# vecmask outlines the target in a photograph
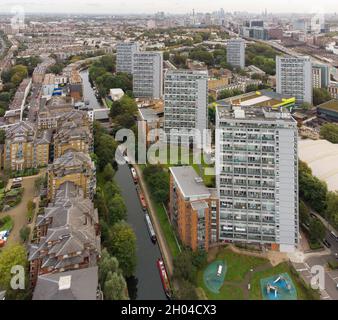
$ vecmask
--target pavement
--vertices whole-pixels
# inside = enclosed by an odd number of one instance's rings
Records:
[[[338,281],[338,270],[331,270],[327,267],[327,263],[330,259],[334,258],[330,250],[326,248],[322,251],[306,253],[299,251],[288,254],[289,259],[297,271],[303,279],[307,284],[311,285],[311,279],[315,276],[316,272],[312,273],[311,272],[312,267],[316,266],[320,266],[324,267],[325,275],[325,282],[324,287],[325,289],[320,291],[321,299],[326,300],[338,300],[338,291],[336,288]]]

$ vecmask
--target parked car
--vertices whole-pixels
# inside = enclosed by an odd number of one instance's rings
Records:
[[[324,238],[323,243],[327,248],[330,248],[331,246],[331,244],[325,239]]]

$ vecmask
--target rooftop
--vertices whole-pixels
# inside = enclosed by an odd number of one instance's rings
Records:
[[[210,197],[210,192],[204,184],[203,180],[196,172],[191,166],[182,166],[180,167],[169,167],[170,171],[173,177],[184,197],[188,198],[189,197],[193,197],[200,196]]]
[[[297,123],[292,117],[290,113],[287,108],[281,107],[277,108],[279,109],[268,107],[261,108],[254,106],[255,107],[249,106],[251,107],[241,106],[230,106],[226,107],[218,106],[216,108],[216,117],[221,120],[230,119],[237,119],[249,120],[272,121],[283,121],[283,122],[287,121],[293,123]]]
[[[97,300],[98,274],[98,267],[88,268],[53,274],[43,275],[39,276],[33,295],[33,300]]]
[[[317,108],[325,109],[328,110],[338,112],[338,99],[333,99],[331,100],[326,102],[322,104],[317,106]]]
[[[225,99],[217,101],[217,104],[224,106],[228,105],[239,106],[246,106],[267,107],[272,107],[276,108],[280,106],[286,106],[295,103],[295,98],[277,93],[272,91],[266,90],[262,90],[243,94]]]

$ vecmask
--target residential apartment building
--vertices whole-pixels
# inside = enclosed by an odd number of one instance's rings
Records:
[[[293,96],[295,97],[298,104],[302,104],[303,102],[312,103],[312,89],[313,85],[312,70],[312,64],[310,58],[305,56],[300,57],[286,56],[276,56],[276,89],[277,93]]]
[[[147,98],[158,99],[162,98],[163,92],[163,56],[162,52],[154,52],[147,51],[143,52],[138,52],[133,54],[133,93],[136,98]]]
[[[231,39],[228,41],[227,48],[227,63],[234,67],[244,69],[245,65],[245,40],[240,38],[235,38],[237,39]]]
[[[274,250],[279,250],[285,252],[293,251],[299,242],[298,187],[297,124],[285,107],[253,106],[247,105],[244,100],[243,105],[234,103],[216,108],[216,153],[215,157],[216,169],[216,181],[218,196],[220,202],[219,215],[219,241],[234,241],[264,244]]]
[[[83,88],[82,79],[78,71],[77,70],[73,70],[69,79],[69,83],[70,95],[74,100],[74,102],[81,101],[83,96]]]
[[[119,42],[116,46],[116,71],[119,72],[123,72],[127,73],[132,74],[133,70],[133,54],[139,51],[139,44],[136,42]]]
[[[198,249],[203,249],[208,251],[210,245],[217,242],[218,236],[218,203],[216,191],[208,188],[203,184],[203,179],[199,177],[193,167],[189,166],[181,167],[170,167],[170,191],[169,212],[171,221],[178,233],[180,240],[194,251]]]
[[[84,197],[83,191],[77,185],[72,182],[67,181],[61,184],[56,192],[54,201],[49,204],[45,209],[43,214],[39,215],[36,222],[36,237],[29,250],[30,274],[30,280],[31,286],[35,286],[39,276],[43,276],[73,270],[95,267],[100,253],[100,238],[98,214],[92,201]]]
[[[4,169],[7,169],[15,171],[18,170],[22,170],[35,167],[35,161],[34,157],[35,149],[35,137],[36,129],[34,124],[30,122],[20,122],[6,129],[6,133],[4,153]]]
[[[71,150],[90,154],[93,150],[93,139],[91,127],[85,126],[77,126],[75,123],[67,122],[62,125],[60,129],[58,129],[54,136],[54,158],[59,158],[69,150]]]
[[[189,136],[189,131],[193,129],[198,129],[202,135],[203,130],[207,129],[207,116],[208,94],[208,75],[207,71],[181,70],[168,70],[165,76],[164,89],[164,130],[168,140],[173,139],[171,138]],[[174,129],[179,131],[177,137],[177,133],[172,133]]]
[[[313,88],[327,88],[330,82],[330,75],[329,66],[324,64],[313,64],[312,67],[312,74]]]
[[[332,98],[337,99],[338,99],[338,82],[331,82],[328,87],[328,90]]]
[[[67,150],[61,157],[54,159],[54,162],[48,166],[48,199],[52,201],[55,197],[57,191],[62,184],[67,181],[71,181],[82,189],[86,198],[93,199],[96,188],[96,172],[95,165],[88,154],[71,150]]]

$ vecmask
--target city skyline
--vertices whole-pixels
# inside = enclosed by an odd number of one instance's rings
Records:
[[[290,12],[299,13],[316,13],[320,12],[331,13],[338,11],[338,3],[334,0],[322,0],[318,6],[318,1],[314,0],[306,1],[286,1],[282,3],[272,3],[268,0],[260,1],[259,5],[247,0],[240,0],[233,4],[229,4],[222,0],[214,0],[212,4],[207,4],[202,0],[188,0],[183,3],[180,1],[158,0],[155,7],[153,1],[145,0],[138,1],[134,0],[130,0],[126,2],[118,0],[100,0],[99,2],[94,0],[86,0],[86,2],[75,0],[70,3],[65,0],[60,0],[56,8],[51,0],[46,0],[42,2],[37,0],[20,0],[14,1],[4,0],[0,5],[0,13],[12,13],[16,6],[22,6],[25,12],[30,13],[54,13],[58,14],[62,13],[95,14],[151,14],[160,11],[176,14],[188,13],[193,11],[198,12],[212,12],[223,8],[226,12],[241,11],[245,11],[255,13],[259,13],[265,10],[270,13],[286,13]]]

